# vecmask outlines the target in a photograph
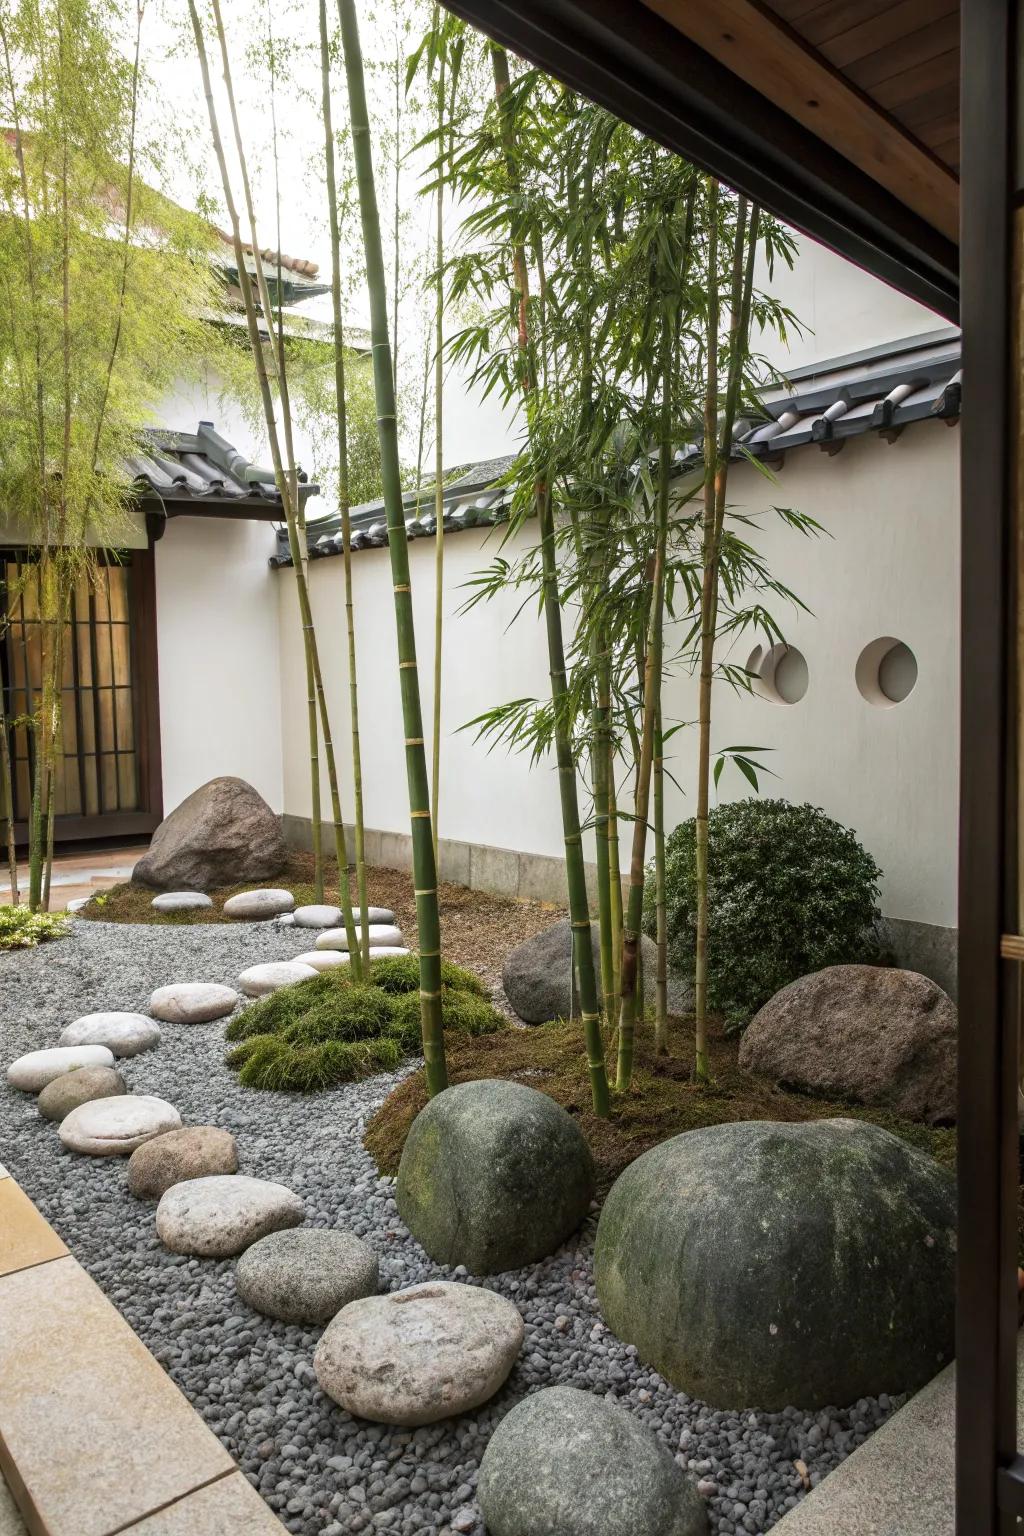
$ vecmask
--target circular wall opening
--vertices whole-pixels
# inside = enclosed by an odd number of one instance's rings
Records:
[[[777,704],[794,705],[804,698],[809,685],[809,671],[805,656],[795,647],[781,642],[767,648],[757,645],[748,659],[746,669],[752,676],[752,690],[760,697]]]
[[[863,649],[857,663],[855,677],[858,689],[865,700],[876,707],[889,708],[903,702],[913,690],[918,680],[918,664],[913,651],[903,642],[890,635],[876,639]]]

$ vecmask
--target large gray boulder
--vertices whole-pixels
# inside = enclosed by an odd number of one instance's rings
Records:
[[[566,919],[522,942],[509,952],[503,967],[502,982],[506,996],[515,1013],[527,1024],[538,1024],[579,1015],[579,1003],[572,986],[571,965],[572,948],[570,922]],[[670,971],[668,981],[669,1012],[677,1014],[689,1012],[692,1007],[692,986]],[[641,941],[645,983],[648,997],[653,999],[657,960],[656,945],[645,935]],[[601,971],[599,930],[596,921],[590,927],[595,970],[599,988]]]
[[[558,1385],[538,1392],[518,1403],[499,1424],[483,1453],[478,1482],[478,1498],[489,1536],[620,1536],[625,1532],[646,1536],[703,1536],[707,1529],[705,1506],[695,1486],[653,1434],[622,1409],[585,1391]]]
[[[844,1406],[862,1397],[915,1390],[952,1357],[956,1181],[933,1160],[877,1126],[846,1118],[804,1123],[742,1122],[699,1129],[664,1142],[633,1162],[613,1185],[602,1212],[595,1249],[595,1284],[607,1325],[677,1387],[720,1408]]]
[[[582,1223],[594,1194],[595,1173],[592,1155],[575,1121],[551,1097],[521,1084],[498,1080],[481,1080],[453,1086],[429,1101],[412,1123],[401,1158],[396,1189],[397,1210],[413,1235],[436,1262],[465,1268],[477,1275],[497,1273],[530,1264],[556,1250]]]
[[[186,798],[167,816],[154,833],[149,850],[134,866],[132,881],[155,889],[205,891],[214,888],[273,878],[284,872],[288,854],[279,819],[255,789],[242,778],[224,776],[210,780]]]
[[[740,1046],[740,1065],[803,1091],[889,1108],[902,1117],[932,1123],[952,1123],[956,1117],[957,1049],[957,1008],[945,992],[924,975],[901,969],[850,964],[833,966],[800,978],[778,992],[753,1016]]]

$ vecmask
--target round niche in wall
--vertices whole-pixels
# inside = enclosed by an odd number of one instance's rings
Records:
[[[806,659],[796,647],[781,642],[769,647],[756,646],[748,659],[746,669],[752,676],[752,689],[755,694],[773,703],[791,705],[798,703],[806,694],[809,683],[809,673]]]
[[[876,707],[889,708],[903,702],[913,690],[918,680],[918,665],[913,651],[903,642],[891,636],[878,638],[865,647],[858,660],[855,673],[856,684],[863,698]]]

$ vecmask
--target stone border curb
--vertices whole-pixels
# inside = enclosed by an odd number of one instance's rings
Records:
[[[0,1470],[30,1536],[235,1536],[282,1536],[283,1526],[239,1470],[234,1461],[117,1310],[86,1273],[8,1172],[0,1165]]]

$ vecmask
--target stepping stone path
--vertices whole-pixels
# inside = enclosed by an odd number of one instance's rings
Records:
[[[86,1067],[66,1074],[54,1079],[41,1090],[37,1102],[40,1115],[49,1120],[60,1122],[74,1109],[90,1101],[127,1094],[127,1087],[121,1074],[111,1067]]]
[[[323,1325],[354,1300],[376,1294],[379,1288],[379,1265],[377,1256],[368,1245],[349,1232],[318,1229],[304,1229],[276,1232],[251,1245],[239,1259],[235,1279],[240,1298],[261,1314],[292,1324]]]
[[[319,972],[337,968],[349,964],[349,953],[336,950],[313,950],[297,955],[292,963],[306,965]]]
[[[60,1036],[59,1045],[65,1047],[96,1045],[105,1046],[117,1057],[132,1057],[154,1048],[161,1042],[160,1026],[144,1014],[112,1011],[94,1013],[83,1016],[68,1025]]]
[[[184,891],[174,891],[159,894],[152,899],[150,907],[159,912],[174,912],[195,910],[213,907],[212,899],[204,893]]]
[[[156,1214],[156,1229],[162,1241],[172,1252],[211,1258],[224,1258],[236,1255],[269,1233],[300,1225],[305,1217],[304,1203],[296,1194],[279,1184],[242,1175],[204,1177],[176,1184],[161,1197]]]
[[[309,905],[296,908],[293,914],[294,925],[301,927],[329,929],[342,922],[343,914],[338,906],[322,905]]]
[[[314,977],[319,973],[311,966],[287,961],[257,964],[242,972],[238,978],[238,984],[244,993],[251,997],[262,997],[280,988]]]
[[[159,1199],[168,1189],[181,1182],[216,1175],[233,1175],[238,1169],[238,1159],[235,1138],[229,1131],[214,1126],[193,1126],[169,1131],[146,1142],[132,1153],[128,1166],[128,1188],[138,1198]]]
[[[287,912],[278,916],[277,921],[278,925],[284,927],[291,927],[295,926],[295,919],[293,913]]]
[[[370,926],[368,935],[371,948],[385,946],[401,946],[403,942],[402,930],[392,925],[376,924]],[[344,928],[332,928],[320,934],[315,941],[315,949],[333,949],[347,951],[349,947],[347,934]]]
[[[239,919],[264,920],[292,912],[295,905],[294,896],[286,890],[273,888],[265,888],[237,894],[229,898],[224,904],[223,910],[225,915]]]
[[[101,1045],[82,1045],[38,1050],[26,1054],[14,1061],[7,1069],[7,1080],[10,1086],[31,1093],[38,1093],[54,1079],[81,1068],[113,1067],[114,1056],[111,1050]]]
[[[127,1095],[94,1100],[83,1104],[70,1112],[61,1123],[59,1133],[61,1141],[68,1150],[95,1156],[128,1155],[148,1140],[181,1126],[181,1118],[177,1110],[163,1099],[146,1095]]]
[[[233,988],[214,983],[188,982],[168,985],[154,991],[148,1004],[150,1015],[169,1023],[190,1024],[209,1022],[231,1013],[241,1000]]]
[[[429,1282],[405,1290],[352,1302],[337,1315],[318,1342],[313,1367],[322,1390],[351,1414],[371,1421],[412,1427],[437,1422],[479,1406],[493,1396],[508,1376],[522,1345],[525,1324],[517,1308],[509,1300],[483,1288],[449,1282]]]

